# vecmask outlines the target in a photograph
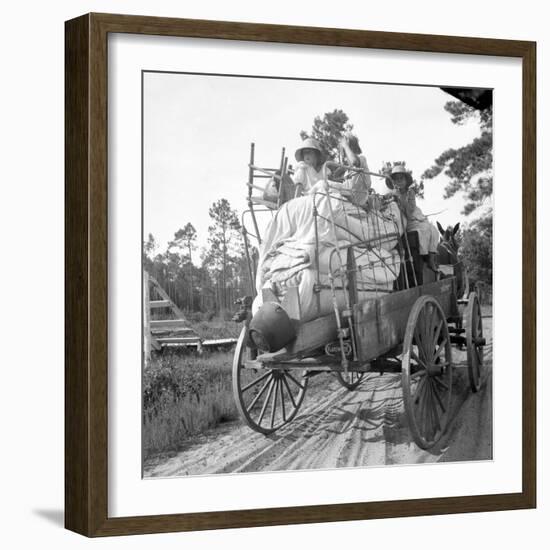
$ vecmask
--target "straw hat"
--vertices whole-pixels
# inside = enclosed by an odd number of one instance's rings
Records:
[[[390,177],[386,177],[385,181],[386,185],[389,189],[394,189],[394,184],[391,176],[398,174],[405,174],[407,182],[407,189],[412,185],[413,181],[412,177],[411,172],[406,170],[405,166],[402,164],[397,164],[393,166],[390,175]]]
[[[295,157],[298,162],[303,161],[303,151],[306,149],[310,149],[314,150],[318,152],[320,157],[320,165],[325,161],[325,155],[321,146],[319,142],[313,138],[307,138],[302,142],[301,147],[298,148],[295,153]]]

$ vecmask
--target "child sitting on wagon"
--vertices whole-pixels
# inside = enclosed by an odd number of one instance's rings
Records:
[[[346,134],[341,138],[339,145],[344,157],[344,163],[351,168],[344,167],[330,161],[325,162],[325,155],[318,141],[312,138],[305,139],[302,146],[296,150],[295,157],[298,161],[298,165],[294,174],[294,182],[301,187],[301,194],[306,194],[324,190],[324,183],[326,179],[330,189],[339,193],[357,206],[362,206],[366,204],[371,184],[370,175],[353,170],[353,168],[368,170],[367,161],[361,150],[357,137],[351,134]]]
[[[339,193],[353,202],[354,198],[360,198],[361,202],[365,202],[370,186],[370,178],[365,181],[365,175],[349,170],[335,163],[327,162],[325,154],[320,143],[313,138],[306,138],[295,152],[295,157],[298,162],[292,178],[292,182],[296,188],[292,190],[295,197],[324,191],[326,182],[330,189]],[[348,166],[367,169],[366,160],[361,153],[357,138],[354,136],[341,138],[340,146],[346,157]],[[264,191],[263,199],[275,203],[279,202],[280,184],[280,171],[276,171],[275,176],[268,183]],[[337,172],[344,177],[335,178]],[[282,202],[286,202],[291,197],[285,197]]]
[[[339,145],[344,157],[344,163],[350,167],[350,169],[343,168],[338,171],[343,172],[343,177],[341,194],[347,197],[356,205],[361,206],[365,206],[372,185],[366,158],[363,154],[357,137],[350,133],[346,133],[340,140]],[[353,170],[354,167],[365,171],[361,172]],[[338,172],[334,175],[338,177]]]
[[[294,183],[300,187],[301,193],[297,194],[307,194],[317,182],[329,177],[330,173],[325,164],[325,155],[319,142],[312,138],[306,138],[295,152],[295,157],[298,163],[293,176]]]
[[[427,261],[427,266],[436,273],[439,271],[436,265],[435,259],[439,240],[439,235],[436,228],[428,219],[417,205],[415,191],[411,187],[413,181],[411,173],[407,170],[403,164],[395,164],[391,171],[390,177],[386,178],[386,184],[399,206],[406,219],[406,230],[410,232],[417,231],[419,238],[419,252]]]

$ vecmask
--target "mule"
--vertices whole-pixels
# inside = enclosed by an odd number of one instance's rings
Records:
[[[445,231],[440,223],[436,222],[437,227],[440,232],[441,238],[437,248],[437,260],[439,265],[454,265],[459,262],[458,255],[458,251],[460,247],[459,243],[457,242],[456,235],[460,227],[460,223],[457,223],[454,227],[449,225]]]
[[[460,260],[458,254],[460,245],[456,237],[460,227],[460,222],[452,226],[448,226],[445,231],[440,223],[436,222],[441,238],[437,248],[437,260],[442,272],[447,276],[456,276],[457,280],[457,291],[458,297],[467,297],[469,290],[469,279],[467,271]]]

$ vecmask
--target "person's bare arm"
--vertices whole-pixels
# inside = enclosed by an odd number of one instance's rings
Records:
[[[407,191],[405,204],[406,206],[406,213],[408,218],[410,218],[415,210],[416,208],[416,196],[415,191],[411,188],[410,187]]]
[[[360,167],[360,161],[358,157],[351,149],[349,145],[346,137],[342,137],[339,143],[340,146],[344,152],[348,161],[351,166]]]

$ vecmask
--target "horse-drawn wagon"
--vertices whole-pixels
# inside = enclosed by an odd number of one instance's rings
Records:
[[[297,414],[306,392],[309,378],[321,372],[333,372],[341,384],[350,390],[356,389],[367,372],[400,372],[404,406],[412,436],[419,447],[427,449],[433,446],[445,432],[450,417],[453,378],[452,344],[466,348],[471,389],[476,392],[481,385],[484,341],[480,305],[476,293],[468,294],[461,262],[454,263],[451,274],[442,278],[427,267],[415,249],[415,233],[407,233],[403,218],[395,202],[381,207],[358,207],[343,193],[332,190],[326,179],[316,192],[296,198],[284,149],[278,169],[265,169],[254,165],[254,149],[252,145],[249,168],[248,209],[243,214],[242,230],[252,284],[251,295],[241,300],[243,326],[235,351],[233,366],[233,388],[238,409],[249,427],[264,434],[272,433],[291,421]],[[258,178],[267,178],[276,183],[277,193],[274,200],[254,196]],[[273,218],[262,233],[257,219],[262,211]],[[364,170],[356,168],[359,177]]]

